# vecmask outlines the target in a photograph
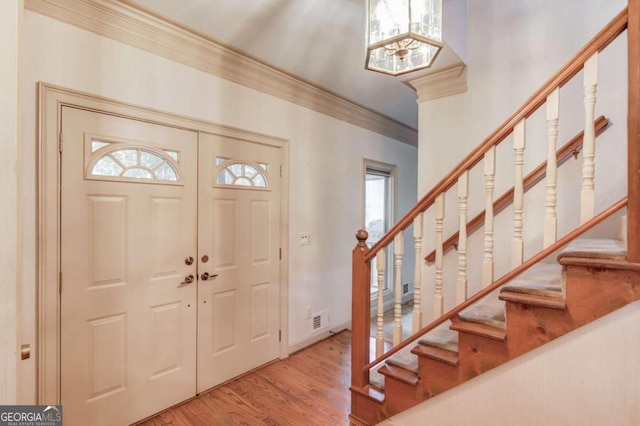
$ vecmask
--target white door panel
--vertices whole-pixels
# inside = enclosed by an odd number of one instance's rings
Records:
[[[72,424],[128,424],[189,398],[195,394],[196,284],[179,287],[186,274],[195,274],[195,265],[187,266],[184,257],[196,255],[196,179],[197,135],[192,132],[65,107],[62,115],[64,146],[62,157],[61,232],[61,269],[63,280],[61,299],[61,396],[65,411],[65,422]],[[122,176],[94,175],[94,163],[105,157],[122,169],[141,161],[153,167],[167,150],[177,153],[178,181],[160,181]],[[93,140],[111,143],[93,152]],[[130,173],[143,173],[133,167]],[[105,155],[104,150],[112,150],[111,155]]]
[[[201,137],[199,160],[199,267],[201,278],[204,271],[214,278],[199,281],[198,392],[203,391],[272,360],[278,357],[279,327],[279,254],[281,180],[280,173],[280,149],[272,147],[248,143],[203,133]],[[207,256],[209,261],[203,262],[203,256]]]

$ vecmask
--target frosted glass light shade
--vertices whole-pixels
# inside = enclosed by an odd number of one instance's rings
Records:
[[[433,62],[443,46],[442,39],[442,0],[367,0],[367,47],[365,68],[371,70],[393,75],[399,75],[429,67]]]

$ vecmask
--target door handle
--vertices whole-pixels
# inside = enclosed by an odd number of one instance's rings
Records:
[[[195,279],[194,275],[190,274],[186,276],[185,275],[184,281],[180,283],[179,287],[187,285],[193,283]]]
[[[204,272],[201,276],[202,280],[206,281],[210,279],[214,279],[219,276],[218,275],[218,274],[209,275],[207,272]]]

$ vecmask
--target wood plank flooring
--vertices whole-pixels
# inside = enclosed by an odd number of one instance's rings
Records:
[[[350,409],[350,395],[349,391],[351,335],[350,331],[343,331],[310,347],[298,352],[283,360],[275,362],[233,381],[214,389],[145,421],[139,424],[144,426],[221,425],[278,425],[313,425],[349,425],[348,416]]]

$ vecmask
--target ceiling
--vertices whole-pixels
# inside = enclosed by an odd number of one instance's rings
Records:
[[[418,125],[417,93],[407,82],[417,77],[449,66],[461,60],[447,45],[430,70],[412,73],[396,77],[365,70],[365,0],[143,0],[129,1],[183,24],[214,39],[230,45],[275,67],[416,129]]]

